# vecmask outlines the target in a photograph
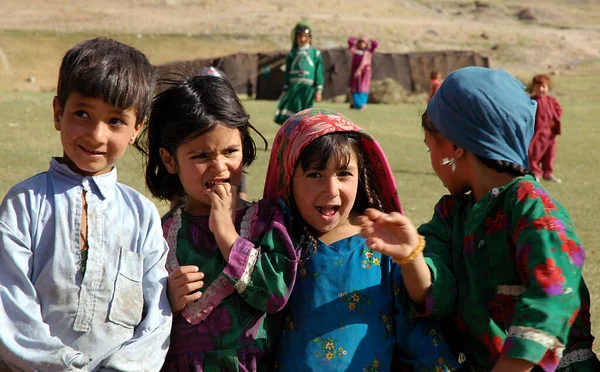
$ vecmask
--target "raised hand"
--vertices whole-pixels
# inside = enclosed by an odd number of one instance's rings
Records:
[[[204,275],[197,266],[189,265],[185,266],[181,266],[176,269],[169,275],[168,280],[167,292],[171,307],[173,313],[177,313],[184,309],[188,304],[192,303],[200,298],[202,294],[199,290],[204,286],[204,282],[202,280]]]
[[[237,206],[237,187],[227,183],[222,183],[214,186],[206,192],[211,200],[211,210],[209,220],[209,230],[213,233],[221,251],[225,259],[228,260],[231,247],[239,236],[235,229],[235,217]]]
[[[361,235],[367,239],[366,242],[367,246],[374,250],[391,257],[396,260],[400,260],[409,256],[419,244],[419,238],[417,230],[409,219],[399,213],[395,212],[388,214],[375,209],[369,208],[358,218],[361,225]]]

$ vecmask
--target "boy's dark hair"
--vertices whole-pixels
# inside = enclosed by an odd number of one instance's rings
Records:
[[[366,163],[364,153],[361,146],[361,134],[353,132],[336,132],[317,138],[303,149],[297,161],[296,167],[300,166],[303,170],[311,169],[324,170],[332,159],[338,169],[345,169],[351,160],[352,155],[356,155],[357,159],[359,182],[355,204],[351,210],[361,214],[368,208],[374,208],[383,211],[383,206],[381,202],[375,185],[372,181],[372,175]],[[299,213],[293,195],[293,182],[291,183],[288,198],[293,222],[291,236],[302,236],[304,245],[302,254],[306,258],[310,251],[315,252],[317,245],[317,240],[310,227]]]
[[[479,160],[485,165],[490,168],[498,172],[510,174],[514,176],[522,176],[527,174],[531,174],[529,170],[520,165],[508,161],[500,160],[494,160],[477,155],[476,155]],[[433,125],[426,111],[422,114],[422,128],[431,134],[440,134]]]
[[[86,97],[101,97],[109,104],[124,109],[134,108],[136,112],[136,124],[141,124],[149,110],[156,81],[154,69],[144,54],[138,50],[115,40],[101,37],[81,42],[73,47],[64,55],[60,68],[57,89],[57,96],[59,105],[64,108],[68,98],[74,91]]]
[[[154,98],[148,122],[133,145],[146,156],[146,170],[145,175],[146,183],[153,196],[165,200],[172,200],[185,197],[185,191],[178,175],[169,173],[160,156],[160,149],[164,147],[173,157],[180,145],[212,130],[219,125],[240,130],[242,140],[242,153],[244,166],[249,166],[256,157],[256,145],[249,132],[252,128],[263,140],[267,150],[267,140],[250,124],[248,115],[230,83],[224,78],[206,75],[189,77],[179,81],[168,81],[169,87]]]

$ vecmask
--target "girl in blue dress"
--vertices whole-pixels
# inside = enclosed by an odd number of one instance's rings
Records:
[[[448,371],[457,369],[458,365],[445,342],[435,321],[411,317],[404,292],[400,266],[390,258],[370,249],[360,235],[359,215],[369,206],[384,211],[401,211],[393,175],[383,152],[373,137],[340,114],[323,110],[309,109],[292,116],[280,129],[274,141],[265,188],[265,198],[279,202],[288,213],[290,234],[302,252],[294,288],[288,304],[284,327],[276,358],[276,370],[297,371],[390,371],[394,354],[406,365],[410,365],[414,371]]]

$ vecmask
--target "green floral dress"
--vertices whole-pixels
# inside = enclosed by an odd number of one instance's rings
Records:
[[[471,368],[476,371],[486,371],[491,369],[500,356],[527,360],[538,365],[535,369],[574,371],[599,371],[600,364],[592,349],[593,338],[590,328],[590,296],[581,274],[585,254],[568,214],[530,175],[515,180],[502,188],[493,189],[476,204],[470,195],[458,197],[444,196],[436,206],[432,220],[419,228],[419,232],[426,238],[426,260],[433,275],[433,285],[424,306],[413,308],[421,315],[429,315],[444,318],[453,330],[445,335],[455,334],[460,350],[464,353]]]

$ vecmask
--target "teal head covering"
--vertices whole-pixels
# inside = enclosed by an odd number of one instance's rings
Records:
[[[506,161],[529,168],[528,149],[534,131],[537,103],[527,95],[521,82],[507,72],[479,67],[466,67],[449,74],[428,104],[427,112],[433,126],[440,134],[454,144],[479,156],[493,160]]]

